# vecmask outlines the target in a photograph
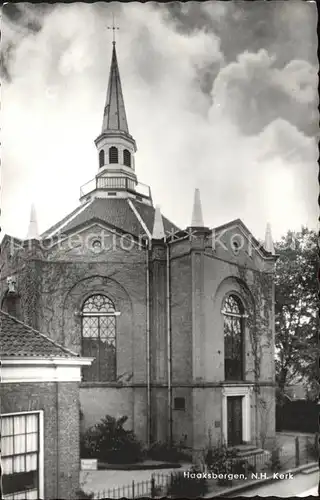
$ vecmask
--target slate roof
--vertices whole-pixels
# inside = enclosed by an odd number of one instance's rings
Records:
[[[42,234],[42,238],[46,238],[55,231],[59,231],[60,226],[62,234],[67,234],[78,228],[85,225],[90,222],[100,222],[126,233],[130,234],[138,238],[142,236],[146,236],[146,233],[138,218],[130,206],[127,199],[123,198],[115,199],[102,199],[96,198],[81,210],[81,205],[66,217]],[[141,203],[135,200],[131,200],[132,203],[144,222],[150,233],[152,233],[155,211],[154,207]],[[165,232],[173,230],[177,231],[180,229],[163,216],[163,221]]]
[[[155,213],[155,207],[151,206],[139,202],[133,199],[132,202],[144,221],[149,231],[152,233]],[[176,231],[180,231],[181,229],[162,215],[162,217],[165,233],[167,233],[173,230]]]
[[[62,346],[43,334],[1,310],[0,311],[0,353],[2,358],[9,357],[29,357],[62,358],[72,358],[79,357],[77,354]]]

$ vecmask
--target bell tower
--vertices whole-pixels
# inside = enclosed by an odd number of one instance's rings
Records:
[[[98,152],[98,177],[102,178],[109,177],[114,177],[119,179],[118,184],[124,185],[126,180],[129,188],[134,189],[137,182],[135,171],[134,155],[137,150],[135,141],[129,132],[127,121],[120,77],[115,44],[113,40],[112,55],[108,87],[101,132],[95,141]],[[117,188],[117,182],[115,182],[114,188]]]
[[[124,101],[117,57],[116,46],[114,35],[116,28],[113,23],[112,29],[113,33],[112,52],[109,78],[101,131],[95,142],[97,150],[97,159],[98,169],[95,179],[82,186],[80,201],[85,202],[90,199],[95,198],[132,198],[152,206],[151,191],[149,187],[138,182],[135,170],[135,154],[137,150],[136,143],[129,131]]]

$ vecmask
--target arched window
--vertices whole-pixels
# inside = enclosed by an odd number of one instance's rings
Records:
[[[126,148],[123,152],[123,162],[125,166],[130,167],[131,167],[131,154]]]
[[[105,164],[105,153],[103,149],[99,152],[99,168],[102,168]]]
[[[115,147],[113,146],[109,148],[109,163],[118,163],[118,149]]]
[[[225,364],[225,380],[243,380],[243,367],[244,331],[244,319],[245,317],[243,304],[236,295],[229,295],[225,300],[223,306],[222,313],[224,317],[224,348],[225,352],[224,356]]]
[[[104,295],[96,294],[88,298],[83,305],[81,314],[82,316],[82,355],[86,357],[91,357],[95,358],[91,366],[83,368],[83,381],[101,381],[110,382],[116,380],[116,315],[114,306],[111,300]]]

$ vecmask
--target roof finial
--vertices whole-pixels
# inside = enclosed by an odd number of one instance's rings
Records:
[[[157,205],[155,209],[154,220],[153,230],[152,235],[152,239],[162,240],[165,236],[163,221],[159,205]]]
[[[116,42],[115,41],[115,31],[120,29],[119,27],[115,26],[115,18],[113,13],[112,15],[112,26],[108,26],[107,29],[112,29],[113,31],[113,44],[114,46]]]
[[[194,202],[192,216],[191,227],[204,227],[201,202],[200,195],[200,191],[197,187],[195,190],[194,198]]]
[[[30,219],[27,237],[28,240],[33,239],[40,239],[37,220],[36,211],[34,204],[31,205]]]
[[[273,242],[271,231],[271,225],[268,221],[266,228],[265,238],[264,247],[265,250],[273,255],[275,255],[274,243]]]

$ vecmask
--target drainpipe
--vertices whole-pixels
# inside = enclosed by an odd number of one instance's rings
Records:
[[[56,415],[56,431],[57,435],[56,448],[56,454],[57,452],[56,461],[57,472],[56,481],[56,488],[57,498],[59,498],[60,494],[60,459],[59,455],[60,451],[60,435],[59,437],[60,432],[59,417],[60,419],[59,410],[59,383],[57,380],[55,384],[56,388],[56,403],[55,407]]]
[[[151,245],[150,239],[146,247],[146,307],[147,305],[146,314],[146,344],[147,378],[147,445],[149,449],[151,442],[151,361],[150,350],[151,346],[150,339],[150,262],[149,253]]]
[[[168,377],[168,418],[169,440],[169,444],[172,445],[172,350],[171,327],[171,314],[170,291],[170,251],[169,242],[167,242],[166,249],[166,299],[167,321],[167,359],[168,367],[167,365]]]

